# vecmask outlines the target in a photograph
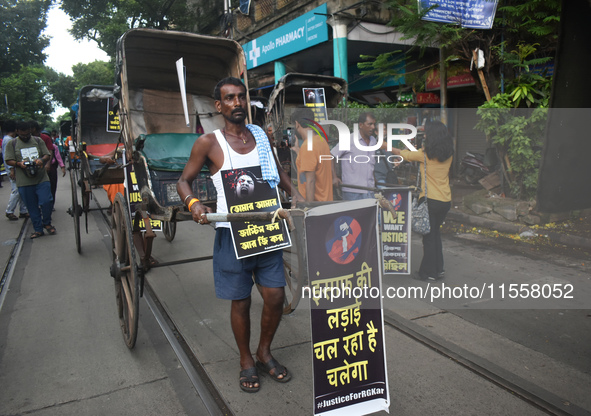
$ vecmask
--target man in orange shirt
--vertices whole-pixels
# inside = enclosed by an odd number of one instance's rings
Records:
[[[307,202],[318,201],[333,201],[333,180],[337,178],[333,173],[330,149],[326,140],[318,135],[312,128],[314,117],[312,110],[308,108],[300,108],[295,110],[292,116],[292,120],[295,125],[295,132],[300,147],[296,162],[296,166],[298,175],[298,189]],[[308,140],[312,140],[312,149],[308,150]],[[311,139],[308,138],[309,132],[313,132]]]

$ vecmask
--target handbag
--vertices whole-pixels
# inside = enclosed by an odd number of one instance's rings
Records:
[[[411,230],[422,235],[429,234],[431,229],[430,224],[427,200],[426,154],[424,156],[424,167],[425,189],[425,196],[423,201],[419,204],[419,195],[415,195],[413,198],[411,210]],[[420,169],[417,176],[417,188],[419,187],[420,181]]]

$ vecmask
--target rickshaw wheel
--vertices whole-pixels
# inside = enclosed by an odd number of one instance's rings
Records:
[[[285,295],[283,314],[289,314],[295,310],[300,298],[301,288],[299,285],[297,271],[297,266],[293,265],[291,261],[292,254],[288,254],[286,250],[284,250],[284,256],[288,257],[283,259],[283,266],[286,280]]]
[[[298,232],[294,230],[291,232],[292,246],[283,250],[283,263],[286,282],[284,306],[283,314],[289,314],[295,310],[302,296],[302,288],[307,282],[303,259],[303,242]]]
[[[81,191],[82,211],[85,217],[85,230],[88,235],[88,213],[90,210],[90,193],[91,193],[90,189],[87,189],[87,185],[88,183],[83,170],[80,170],[80,187]]]
[[[74,222],[74,227],[76,247],[79,254],[81,253],[80,224],[80,217],[82,210],[78,202],[77,191],[78,193],[78,175],[76,169],[70,169],[70,174],[72,197],[72,205],[70,209],[70,214],[73,218]]]
[[[296,242],[296,236],[294,231],[291,236],[293,245],[289,248],[283,249],[283,267],[286,281],[283,314],[290,314],[295,310],[302,296],[302,288],[306,283],[307,279],[303,269],[298,266],[303,263],[303,261],[296,246],[300,241]],[[257,284],[257,289],[262,295],[262,288]]]
[[[111,227],[112,249],[112,266],[111,273],[115,280],[116,298],[118,315],[124,340],[130,350],[135,346],[137,335],[139,312],[140,284],[140,278],[133,239],[132,227],[130,214],[125,197],[119,193],[114,198]]]
[[[176,222],[167,221],[163,221],[162,224],[162,229],[165,237],[167,241],[172,242],[175,237],[176,233]]]

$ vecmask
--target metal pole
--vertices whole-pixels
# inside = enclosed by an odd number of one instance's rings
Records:
[[[439,68],[440,76],[440,119],[442,123],[446,125],[448,124],[447,109],[448,105],[447,100],[448,96],[447,91],[447,69],[445,59],[445,52],[443,46],[439,50],[440,64]]]

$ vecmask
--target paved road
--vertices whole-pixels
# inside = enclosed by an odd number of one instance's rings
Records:
[[[106,226],[97,212],[89,214],[89,235],[82,234],[82,255],[76,254],[71,218],[65,214],[70,200],[68,179],[60,181],[54,224],[59,234],[25,242],[0,318],[0,414],[70,415],[141,415],[206,415],[203,405],[142,299],[138,343],[132,352],[123,343],[116,316],[113,283],[109,275],[110,243]],[[523,303],[527,309],[509,310],[491,300],[456,300],[450,303],[384,299],[386,315],[405,323],[417,333],[426,334],[447,348],[516,381],[534,386],[536,391],[573,409],[573,414],[587,414],[591,409],[591,387],[588,310],[564,309],[535,310],[536,304]],[[294,313],[283,318],[274,344],[276,357],[290,368],[295,378],[285,386],[263,377],[261,391],[253,396],[238,389],[238,355],[229,324],[229,304],[214,297],[210,261],[154,269],[146,276],[164,306],[235,415],[312,414],[310,312],[305,300]],[[430,347],[387,324],[385,333],[392,415],[451,415],[474,414],[499,415],[538,415],[544,412]],[[482,244],[478,241],[454,237],[445,239],[446,284],[457,288],[467,281],[474,286],[493,283],[569,282],[575,284],[578,296],[589,298],[589,270],[579,265],[529,258]],[[183,223],[172,244],[160,237],[155,240],[154,253],[157,260],[166,261],[211,254],[212,228]],[[384,288],[426,287],[427,283],[401,276],[384,278]],[[0,220],[0,231],[6,245],[0,251],[3,256],[18,233],[19,225]],[[413,241],[413,269],[417,269],[421,250],[419,241]],[[253,295],[253,316],[261,312],[261,296]],[[103,206],[107,205],[103,191],[95,192]],[[7,191],[0,188],[0,206],[5,202]],[[253,340],[258,336],[257,319],[253,319]]]

